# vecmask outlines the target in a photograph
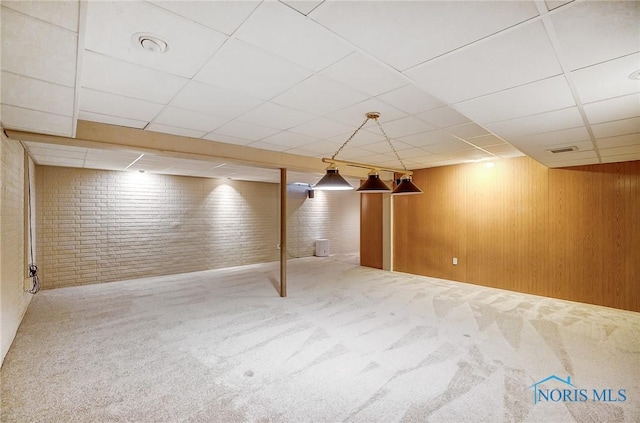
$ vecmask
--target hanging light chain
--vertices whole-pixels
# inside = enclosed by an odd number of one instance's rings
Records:
[[[382,133],[385,137],[387,141],[395,155],[397,159],[401,164],[403,169],[406,171],[408,170],[404,163],[397,152],[392,143],[389,136],[387,134],[380,123],[379,122],[377,118],[373,118],[378,126]]]
[[[331,159],[334,159],[351,140],[363,127],[368,121],[370,118],[367,116],[360,126],[353,133],[332,156]]]

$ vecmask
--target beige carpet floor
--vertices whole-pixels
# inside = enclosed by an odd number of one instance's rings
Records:
[[[35,296],[2,368],[2,422],[528,422],[640,422],[640,314],[356,266],[354,255],[290,260],[289,265],[289,298],[278,298],[274,285],[278,272],[276,263],[45,291]],[[551,376],[556,376],[538,386],[539,392],[530,386]],[[547,401],[534,393],[551,395]]]

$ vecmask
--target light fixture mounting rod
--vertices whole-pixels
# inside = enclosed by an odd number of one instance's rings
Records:
[[[339,160],[331,158],[322,158],[322,162],[327,163],[334,165],[339,164],[354,167],[364,168],[366,169],[386,171],[393,172],[401,173],[409,176],[413,174],[411,170],[397,168],[381,167],[381,166],[363,163],[349,161]]]

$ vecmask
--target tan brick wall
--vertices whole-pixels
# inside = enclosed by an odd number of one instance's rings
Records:
[[[339,253],[355,253],[359,251],[360,224],[360,194],[354,191],[315,191],[313,199],[307,198],[307,187],[296,185],[289,185],[287,190],[288,200],[287,216],[288,250],[290,257],[303,257],[315,255],[315,239],[328,239],[330,254]]]
[[[0,205],[0,303],[1,324],[0,331],[2,362],[9,349],[31,299],[31,294],[24,292],[24,282],[27,275],[25,253],[25,181],[24,150],[19,142],[9,140],[2,134],[0,148],[0,184],[1,188]]]
[[[278,184],[108,171],[37,166],[37,189],[38,261],[43,286],[49,288],[114,281],[150,276],[180,273],[279,260],[279,252],[276,247],[279,242],[279,189]],[[315,238],[330,238],[332,252],[357,251],[359,239],[359,204],[357,194],[352,193],[349,201],[335,197],[323,201],[321,196],[300,203],[300,207],[292,208],[289,228],[296,233],[289,235],[290,252],[293,238],[295,254],[307,256],[315,254]]]

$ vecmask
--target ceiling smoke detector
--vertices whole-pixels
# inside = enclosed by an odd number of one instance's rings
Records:
[[[132,42],[135,47],[142,49],[148,52],[158,54],[165,53],[168,49],[168,43],[158,36],[153,34],[147,33],[137,33],[132,36]]]
[[[568,147],[563,147],[546,150],[549,153],[553,154],[566,153],[576,151],[578,151],[578,148],[575,146],[572,146]]]

